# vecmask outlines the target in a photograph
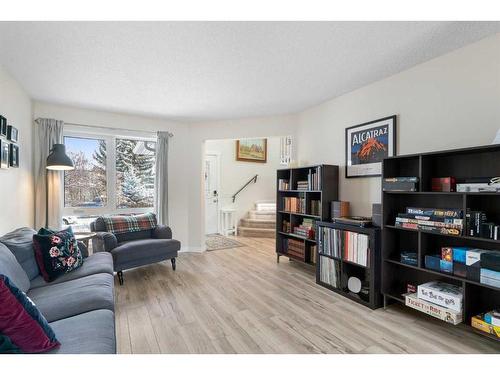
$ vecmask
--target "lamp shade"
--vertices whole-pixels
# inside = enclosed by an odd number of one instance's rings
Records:
[[[65,148],[65,144],[54,144],[50,153],[47,159],[47,164],[46,168],[50,170],[73,170],[74,166],[72,160],[66,155]]]

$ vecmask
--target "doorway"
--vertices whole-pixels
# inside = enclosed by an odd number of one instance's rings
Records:
[[[220,173],[220,155],[213,153],[207,153],[205,156],[205,194],[204,192],[205,200],[205,232],[207,235],[212,234],[216,234],[220,232],[219,223],[219,207]]]

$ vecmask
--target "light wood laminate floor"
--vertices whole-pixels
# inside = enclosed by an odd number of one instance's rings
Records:
[[[274,239],[237,238],[245,247],[206,252],[201,254],[189,253],[181,254],[177,261],[177,271],[173,271],[169,261],[125,272],[125,285],[119,286],[115,276],[117,344],[119,353],[500,353],[499,344],[461,328],[453,327],[398,305],[391,305],[387,310],[381,309],[373,311],[344,298],[315,284],[313,268],[282,258],[278,265],[274,251]]]

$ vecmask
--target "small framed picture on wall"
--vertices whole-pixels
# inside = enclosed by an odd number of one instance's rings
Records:
[[[7,119],[3,116],[0,115],[0,138],[6,138],[7,134]]]
[[[17,143],[18,141],[19,136],[19,132],[18,129],[11,125],[8,125],[7,128],[7,138],[9,141]]]
[[[9,168],[10,161],[9,156],[9,149],[10,151],[9,143],[3,140],[0,140],[0,167],[1,169],[5,169]]]
[[[346,178],[378,176],[381,176],[382,162],[384,158],[396,155],[396,125],[397,115],[383,118],[347,128],[345,132],[346,148]]]
[[[17,168],[19,167],[19,146],[15,144],[11,143],[10,146],[9,155],[10,153],[9,162],[10,167]]]

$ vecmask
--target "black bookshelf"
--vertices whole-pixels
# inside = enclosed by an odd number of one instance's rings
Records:
[[[338,199],[338,182],[339,170],[338,166],[321,164],[304,167],[283,169],[277,170],[276,228],[276,245],[277,263],[282,255],[291,259],[310,264],[314,264],[314,259],[316,242],[316,238],[307,238],[293,233],[293,227],[300,225],[303,219],[311,219],[315,221],[321,221],[328,220],[330,216],[330,202]],[[305,210],[302,212],[296,212],[286,211],[283,204],[283,198],[290,197],[303,198],[305,203]],[[319,171],[319,186],[315,186],[315,189],[301,190],[297,189],[297,182],[307,180],[308,175],[313,171]],[[304,245],[305,249],[304,255],[299,257],[287,252],[286,242],[290,239],[301,241]],[[319,212],[311,214],[311,201],[319,201]],[[280,190],[279,180],[289,180],[289,188]],[[291,228],[290,232],[284,231],[283,224],[284,220],[289,221]]]
[[[394,225],[397,213],[404,212],[406,207],[446,208],[462,209],[465,223],[465,214],[467,209],[485,211],[489,220],[500,225],[500,193],[485,193],[435,192],[431,191],[431,178],[453,176],[458,180],[466,178],[479,177],[500,176],[500,145],[485,146],[392,157],[383,160],[383,177],[401,177],[414,176],[419,177],[418,192],[382,192],[382,290],[385,306],[393,302],[405,303],[406,287],[408,283],[415,285],[437,280],[463,287],[463,325],[470,327],[472,317],[490,310],[500,307],[500,288],[488,285],[456,275],[425,268],[425,256],[435,254],[443,247],[467,247],[500,251],[500,241],[486,238],[468,236],[465,228],[461,235],[443,234],[403,228]],[[417,253],[417,265],[410,265],[400,262],[401,251],[413,251]],[[480,334],[479,330],[471,329]]]
[[[376,309],[382,306],[382,295],[380,292],[380,269],[381,263],[380,240],[380,228],[374,227],[368,227],[364,228],[355,226],[329,222],[319,222],[317,225],[316,240],[318,243],[317,249],[316,276],[316,283],[337,293],[354,301],[372,309]],[[344,252],[337,257],[324,254],[323,250],[325,241],[321,238],[320,231],[322,227],[325,227],[347,232],[351,232],[368,235],[368,259],[367,266],[359,264],[355,262],[347,260]],[[336,286],[321,281],[321,257],[326,257],[331,259],[338,264],[340,270],[339,279]],[[364,298],[357,294],[350,292],[347,287],[347,281],[350,276],[357,277],[364,282],[369,290],[368,296]]]

